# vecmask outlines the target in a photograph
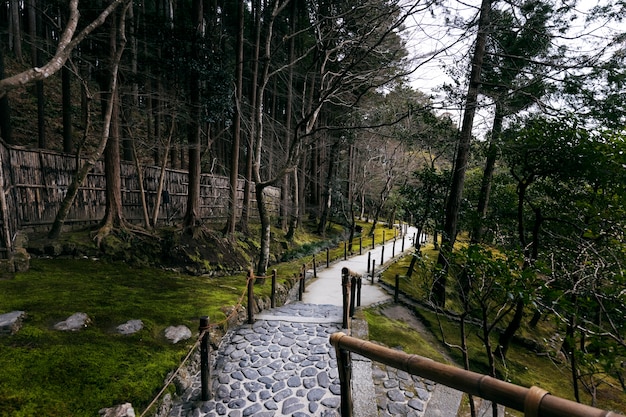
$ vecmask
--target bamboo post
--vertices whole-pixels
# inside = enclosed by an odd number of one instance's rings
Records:
[[[374,284],[375,267],[376,261],[375,259],[372,259],[371,274],[371,283]]]
[[[382,265],[384,262],[384,255],[385,251],[385,247],[384,244],[381,248],[381,257],[380,264]]]
[[[368,252],[367,269],[366,273],[367,272],[368,273],[370,272],[371,256],[371,252]]]
[[[356,293],[357,288],[356,281],[356,277],[352,275],[351,279],[351,283],[350,304],[350,317],[354,316],[355,309]]]
[[[316,278],[317,278],[316,262],[316,258],[314,253],[313,258],[313,277]]]
[[[352,417],[353,403],[351,389],[351,372],[350,353],[346,350],[339,348],[338,344],[334,344],[336,354],[338,371],[340,382],[340,397],[341,401],[340,405],[341,417]],[[339,337],[332,340],[336,340],[339,341]]]
[[[303,277],[301,272],[298,278],[298,286],[299,284],[298,293],[298,301],[302,301],[303,295]]]
[[[372,237],[372,249],[376,248],[375,247],[375,232],[373,232]]]
[[[357,279],[357,306],[361,306],[361,294],[362,278],[360,275]]]
[[[254,324],[254,314],[253,310],[254,300],[254,283],[255,279],[254,278],[253,273],[250,269],[248,276],[247,287],[247,291],[248,297],[247,308],[248,324]]]
[[[394,238],[392,246],[392,258],[395,258],[395,249],[396,239]]]
[[[395,279],[394,298],[394,302],[397,303],[398,303],[399,295],[399,278],[400,278],[399,274],[396,274]]]
[[[344,267],[342,270],[342,296],[343,302],[342,327],[345,329],[349,329],[349,309],[350,303],[351,287],[350,276],[348,268]]]
[[[404,252],[405,248],[405,236],[403,233],[402,238],[401,251]]]
[[[271,302],[271,308],[275,308],[276,304],[276,288],[277,270],[273,269],[272,273],[271,284],[271,298],[270,296]]]
[[[359,255],[362,255],[362,237],[359,237]]]
[[[344,260],[347,260],[347,243],[348,242],[344,241]]]
[[[209,350],[210,344],[209,323],[210,321],[208,316],[202,316],[200,319],[199,331],[202,336],[200,345],[201,367],[201,397],[202,401],[207,401],[211,399],[210,382],[210,354]]]
[[[328,269],[330,262],[330,257],[329,248],[326,248],[326,266]]]

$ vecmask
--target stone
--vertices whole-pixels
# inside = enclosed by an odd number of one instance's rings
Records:
[[[329,408],[338,408],[339,406],[341,401],[339,397],[335,396],[331,397],[329,397],[322,400],[321,404]]]
[[[244,409],[242,413],[244,417],[247,417],[255,415],[257,413],[262,410],[262,408],[261,404],[256,403]]]
[[[130,335],[138,332],[143,329],[144,324],[143,324],[142,320],[137,319],[133,320],[130,320],[116,327],[116,332],[120,334],[126,335]]]
[[[319,388],[315,388],[311,390],[310,390],[307,395],[307,399],[310,401],[318,401],[322,399],[326,392],[326,390]]]
[[[65,320],[58,323],[54,325],[54,329],[64,331],[76,331],[84,328],[92,322],[86,313],[79,312],[72,315]]]
[[[21,327],[23,319],[28,315],[23,311],[14,311],[0,315],[0,335],[11,335],[17,333]]]
[[[182,340],[185,340],[191,338],[192,334],[190,329],[187,326],[181,325],[179,326],[170,326],[165,329],[164,334],[166,338],[172,343],[175,344]]]
[[[405,401],[405,397],[400,390],[396,389],[393,389],[387,393],[387,397],[391,400],[397,402],[401,402]]]
[[[290,387],[295,388],[300,386],[301,384],[301,378],[296,375],[292,376],[287,380],[287,385]]]
[[[104,408],[99,410],[99,417],[135,417],[136,415],[131,403],[125,403],[109,408]]]
[[[283,403],[282,410],[282,414],[285,415],[289,415],[304,407],[304,405],[298,398],[294,397],[291,397],[286,399]]]
[[[418,411],[423,411],[424,409],[424,404],[423,402],[416,399],[412,399],[408,401],[408,406]]]

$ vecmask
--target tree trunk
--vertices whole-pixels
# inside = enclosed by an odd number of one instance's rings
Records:
[[[337,157],[339,153],[339,139],[334,139],[330,151],[330,153],[327,165],[327,173],[324,186],[323,199],[324,203],[317,229],[317,233],[324,236],[330,214],[330,209],[332,205],[333,181],[334,180],[337,162]]]
[[[263,192],[265,187],[262,185],[257,183],[255,188],[256,194],[257,205],[261,226],[261,245],[259,261],[257,267],[257,276],[265,276],[269,265],[269,261],[271,237],[271,219],[265,203],[265,196]]]
[[[10,0],[9,4],[10,14],[10,31],[9,35],[10,39],[10,46],[12,46],[15,57],[18,62],[23,63],[22,45],[21,44],[22,40],[21,31],[21,23],[19,11],[19,0]]]
[[[236,45],[237,54],[236,69],[236,79],[235,102],[232,131],[233,131],[232,155],[231,159],[229,193],[229,216],[225,230],[229,236],[234,236],[236,228],[238,205],[237,196],[238,182],[240,145],[241,141],[241,110],[243,94],[244,38],[244,6],[243,2],[238,2],[237,15],[238,27]]]
[[[31,63],[33,67],[41,67],[42,65],[41,55],[38,49],[41,47],[38,36],[41,31],[41,19],[38,18],[36,7],[35,0],[28,0],[28,21],[29,37],[31,44]],[[43,81],[40,80],[35,83],[35,88],[37,103],[37,117],[38,139],[38,146],[41,148],[47,148],[45,126],[45,102]]]
[[[188,150],[189,165],[188,170],[189,180],[186,211],[183,222],[183,226],[188,233],[193,233],[195,227],[199,219],[200,186],[201,164],[201,138],[200,115],[200,82],[198,70],[191,70],[189,86],[190,100],[189,106],[190,116],[190,121],[188,127],[188,136],[189,152]],[[199,37],[203,36],[202,30],[203,26],[203,4],[202,0],[193,0],[193,14],[195,21],[195,26],[197,29],[196,36]],[[195,44],[192,53],[196,59],[200,59],[199,45]]]
[[[11,120],[10,114],[11,114],[9,101],[8,98],[8,94],[3,94],[5,95],[0,96],[0,137],[8,144],[13,144]],[[4,47],[0,44],[0,79],[3,79],[5,76],[4,53]]]
[[[482,0],[475,48],[472,63],[469,83],[461,131],[458,144],[451,187],[446,208],[446,215],[441,248],[437,263],[441,269],[441,273],[437,274],[433,287],[432,299],[438,306],[444,306],[446,298],[445,292],[446,288],[447,274],[449,267],[448,260],[453,248],[457,232],[457,225],[463,190],[472,134],[473,122],[478,103],[478,95],[480,90],[481,74],[487,36],[490,22],[491,0]]]
[[[242,214],[239,224],[239,228],[242,232],[247,233],[250,213],[250,209],[254,155],[254,143],[258,134],[257,130],[258,128],[256,120],[257,114],[257,107],[261,106],[261,100],[258,96],[259,88],[259,61],[261,42],[261,15],[262,9],[260,0],[253,1],[254,27],[254,34],[255,32],[253,59],[253,68],[251,76],[250,96],[250,100],[252,112],[251,119],[251,124],[247,149],[246,168],[246,177],[244,187],[244,195],[242,209]]]
[[[71,72],[67,66],[64,66],[61,73],[62,77],[62,108],[63,130],[63,152],[70,153],[74,151],[72,116],[72,105],[71,82]]]
[[[490,194],[495,166],[498,156],[498,139],[501,132],[504,115],[500,104],[496,102],[496,109],[491,138],[488,146],[487,155],[485,166],[483,173],[475,223],[471,239],[471,243],[481,243],[483,238],[484,230],[484,223],[486,219]]]

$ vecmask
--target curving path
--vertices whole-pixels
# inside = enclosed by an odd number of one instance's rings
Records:
[[[341,268],[346,267],[365,276],[368,256],[364,249],[364,254],[335,264],[317,273],[317,279],[307,285],[302,302],[293,303],[257,314],[255,323],[243,325],[229,331],[214,354],[212,374],[213,400],[200,402],[200,376],[196,374],[192,386],[172,407],[168,415],[172,417],[248,417],[317,416],[324,417],[339,416],[340,388],[334,349],[329,342],[329,335],[341,330]],[[400,415],[414,417],[425,416],[428,403],[435,392],[435,386],[429,381],[378,365],[354,354],[353,367],[354,415],[359,417]],[[390,296],[368,279],[363,281],[361,303],[365,306],[390,300]],[[371,251],[371,256],[380,266],[381,246]],[[385,260],[390,260],[393,242],[388,242],[385,247]],[[395,254],[399,255],[401,242],[397,240]],[[413,236],[414,229],[409,229],[407,236]],[[407,237],[405,249],[409,249],[410,243]]]

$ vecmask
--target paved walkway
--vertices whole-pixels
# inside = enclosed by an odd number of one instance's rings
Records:
[[[212,374],[214,399],[204,402],[200,401],[200,376],[196,375],[192,387],[173,406],[168,415],[172,417],[214,417],[218,416],[239,417],[279,417],[283,416],[300,417],[311,416],[328,417],[339,416],[340,388],[334,348],[329,344],[329,335],[341,330],[341,268],[346,266],[356,272],[366,274],[368,254],[361,255],[334,264],[329,268],[318,271],[318,278],[308,285],[302,302],[293,303],[256,315],[254,324],[240,326],[228,332],[216,353]],[[397,370],[375,365],[363,358],[355,357],[353,361],[353,384],[365,395],[363,399],[355,398],[355,417],[400,415],[414,417],[426,416],[427,404],[435,392],[433,383]],[[381,288],[365,280],[362,290],[362,307],[392,299]],[[385,248],[386,261],[391,257],[393,242],[388,242]],[[371,257],[380,259],[382,249],[378,247],[372,251]],[[401,244],[398,240],[395,252],[399,254]],[[407,250],[411,244],[407,240],[404,245]],[[410,230],[408,236],[415,232]]]

